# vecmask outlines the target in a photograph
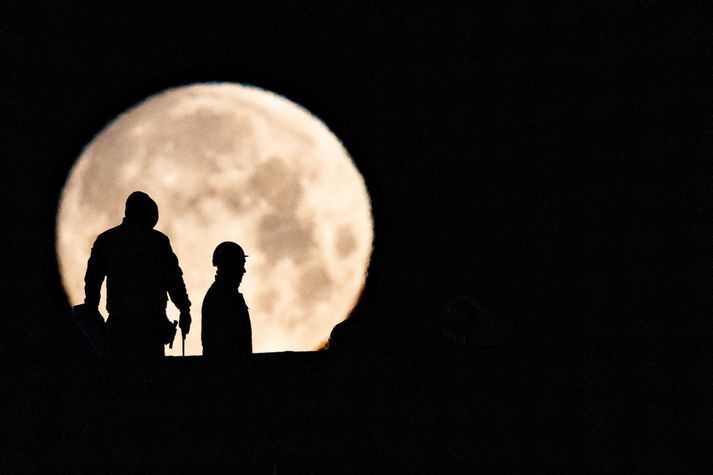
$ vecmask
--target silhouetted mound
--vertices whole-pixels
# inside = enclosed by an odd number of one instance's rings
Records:
[[[447,473],[551,471],[577,473],[585,471],[711,471],[709,451],[712,387],[708,382],[713,359],[709,349],[648,345],[595,348],[552,347],[533,349],[494,347],[447,354],[355,359],[334,358],[329,352],[260,354],[235,362],[189,357],[129,363],[104,359],[2,362],[1,447],[0,471],[4,473],[50,472],[151,472],[332,473]],[[676,445],[685,440],[687,457],[681,458]],[[704,437],[689,437],[693,428],[703,429]]]

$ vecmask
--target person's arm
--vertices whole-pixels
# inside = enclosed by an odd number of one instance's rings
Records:
[[[183,273],[179,265],[178,260],[170,245],[169,238],[165,237],[165,249],[164,254],[165,258],[164,267],[166,277],[167,289],[170,299],[180,311],[179,324],[184,336],[189,333],[192,320],[190,313],[191,302],[188,297],[185,284],[183,278]]]
[[[253,350],[252,341],[252,331],[249,310],[246,304],[242,293],[238,293],[240,310],[242,314],[240,319],[241,323],[241,336],[240,347],[244,349],[247,354],[252,354]]]
[[[212,337],[214,313],[215,311],[210,288],[209,290],[204,298],[201,310],[201,341],[203,349],[203,355],[208,356],[213,356],[214,342]]]
[[[92,248],[88,262],[84,279],[85,285],[84,290],[85,294],[85,298],[84,302],[89,308],[97,310],[99,309],[101,285],[106,275],[106,258],[104,248],[100,239],[98,237]]]

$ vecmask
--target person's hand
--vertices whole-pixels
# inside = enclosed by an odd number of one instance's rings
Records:
[[[179,322],[179,326],[181,330],[182,336],[185,340],[185,336],[189,333],[192,320],[189,310],[185,310],[180,313]]]

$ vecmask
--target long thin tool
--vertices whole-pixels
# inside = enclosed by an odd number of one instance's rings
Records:
[[[169,344],[169,349],[172,349],[173,342],[175,338],[177,325],[178,325],[178,321],[176,320],[174,320],[173,325],[173,335]]]

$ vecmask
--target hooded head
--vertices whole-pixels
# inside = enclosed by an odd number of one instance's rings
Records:
[[[139,224],[153,228],[158,221],[159,214],[157,205],[145,192],[137,191],[130,194],[126,202],[124,222]]]

